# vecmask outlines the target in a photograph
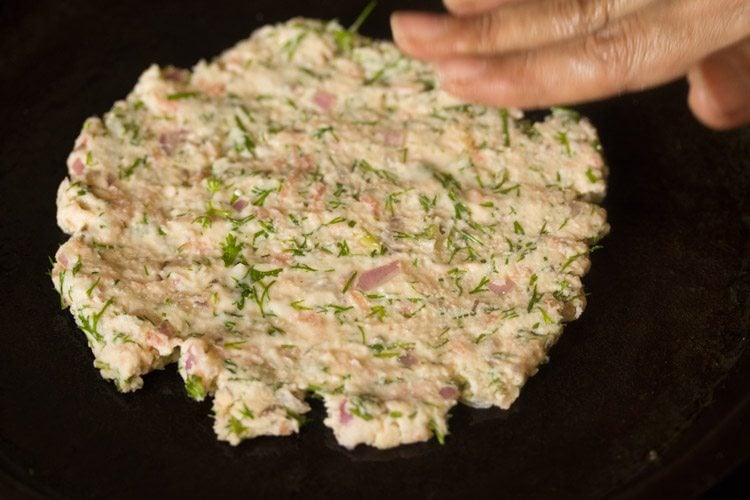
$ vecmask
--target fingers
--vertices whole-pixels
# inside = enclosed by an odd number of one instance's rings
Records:
[[[467,15],[478,14],[490,11],[499,6],[505,3],[509,3],[515,1],[525,1],[523,0],[443,0],[444,4],[449,11],[455,15],[463,16]]]
[[[735,16],[731,22],[705,14],[701,9],[711,9],[700,2],[687,2],[693,6],[677,15],[665,8],[655,10],[647,15],[633,14],[592,35],[530,51],[518,52],[491,58],[462,58],[438,61],[438,70],[442,88],[467,100],[502,106],[529,108],[580,102],[660,84],[683,75],[694,62],[722,47],[726,40],[740,40],[746,31],[745,18]],[[703,19],[704,30],[696,32],[694,25],[696,19]]]
[[[477,58],[440,61],[438,68],[442,89],[466,100],[505,107],[535,108],[574,103],[627,91],[635,75],[633,68],[643,65],[644,48],[620,43],[621,36],[611,34],[589,43],[577,41],[536,51],[519,53],[488,59]]]
[[[696,117],[707,126],[718,129],[726,129],[750,123],[750,37],[737,44],[709,56],[688,72],[688,78],[690,83],[689,104]]]
[[[485,0],[499,6],[491,11],[473,15],[456,17],[444,14],[413,12],[396,12],[391,19],[393,36],[400,48],[412,56],[434,60],[465,55],[487,55],[531,48],[590,34],[627,15],[640,9],[655,0],[543,0],[511,1]],[[454,7],[469,9],[483,7],[485,3],[453,0]]]

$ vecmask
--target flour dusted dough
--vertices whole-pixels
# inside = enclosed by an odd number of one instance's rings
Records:
[[[233,444],[260,435],[287,435],[298,431],[310,396],[322,398],[329,413],[325,421],[346,448],[362,443],[383,448],[445,436],[447,411],[459,401],[477,407],[509,407],[562,331],[562,324],[581,315],[585,302],[580,278],[587,270],[589,245],[608,231],[603,209],[594,204],[605,194],[605,169],[592,125],[571,112],[558,109],[539,124],[522,120],[521,113],[462,103],[439,89],[430,66],[404,57],[391,43],[371,40],[344,31],[337,23],[295,19],[283,24],[264,27],[210,63],[201,62],[191,71],[152,66],[141,76],[132,93],[101,118],[88,118],[68,160],[69,174],[58,191],[58,224],[71,237],[57,252],[52,279],[95,354],[95,366],[123,392],[140,388],[143,374],[177,361],[188,395],[198,400],[213,396],[216,435]]]

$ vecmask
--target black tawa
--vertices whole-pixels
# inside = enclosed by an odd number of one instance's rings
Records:
[[[717,134],[699,125],[687,110],[685,82],[580,107],[598,129],[611,172],[606,206],[612,228],[584,281],[591,296],[584,316],[567,327],[549,362],[531,379],[510,411],[455,408],[444,447],[434,441],[383,451],[360,447],[350,452],[340,447],[322,423],[323,408],[314,405],[311,422],[295,437],[255,439],[235,448],[214,439],[209,403],[190,402],[173,367],[147,376],[143,390],[123,396],[97,374],[84,338],[60,304],[47,275],[48,258],[65,238],[55,224],[55,191],[66,173],[65,160],[85,118],[105,111],[132,88],[139,74],[152,62],[189,67],[201,58],[210,58],[262,25],[299,15],[352,22],[365,2],[303,1],[158,1],[4,0],[0,7],[0,319],[0,497],[98,498],[379,497],[507,497],[698,496],[750,455],[750,356],[747,350],[749,323],[750,128]],[[362,30],[368,36],[389,37],[388,14],[397,7],[440,9],[439,3],[382,1]]]

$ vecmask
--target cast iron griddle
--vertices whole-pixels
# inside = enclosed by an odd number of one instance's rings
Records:
[[[678,84],[581,108],[596,124],[612,171],[606,205],[613,230],[593,257],[593,269],[585,280],[590,295],[588,309],[580,320],[569,325],[547,364],[531,379],[510,411],[455,409],[446,445],[431,442],[382,451],[361,447],[351,452],[337,446],[318,405],[298,437],[256,439],[234,448],[215,440],[208,405],[189,401],[173,368],[147,376],[144,390],[123,396],[98,376],[84,338],[60,304],[47,276],[48,260],[64,237],[55,224],[55,191],[66,172],[65,159],[86,116],[102,113],[132,88],[138,75],[152,62],[190,67],[200,58],[210,58],[249,34],[255,27],[299,15],[352,21],[363,5],[358,2],[213,1],[107,2],[17,0],[0,3],[0,272],[3,298],[0,302],[0,481],[8,494],[70,498],[105,497],[237,497],[312,494],[316,496],[445,497],[501,494],[508,497],[590,497],[611,494],[698,494],[750,454],[748,383],[750,372],[747,344],[749,318],[748,235],[750,184],[750,129],[715,134],[698,125],[685,106],[686,86]],[[388,14],[399,2],[382,2],[364,28],[365,34],[388,38]],[[412,8],[428,2],[407,2]]]

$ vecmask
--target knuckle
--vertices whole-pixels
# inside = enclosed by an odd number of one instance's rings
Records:
[[[482,52],[492,52],[497,49],[498,33],[498,18],[492,13],[477,16],[473,21],[475,35],[473,49]]]
[[[578,33],[593,33],[606,27],[610,22],[615,0],[558,0],[557,4],[557,8],[560,13],[559,18],[568,30]]]
[[[630,88],[636,76],[636,72],[640,59],[640,48],[639,39],[625,23],[620,23],[616,26],[608,27],[597,31],[588,36],[584,42],[584,50],[589,60],[593,62],[594,68],[598,74],[605,75],[605,79],[613,89],[618,91]]]

